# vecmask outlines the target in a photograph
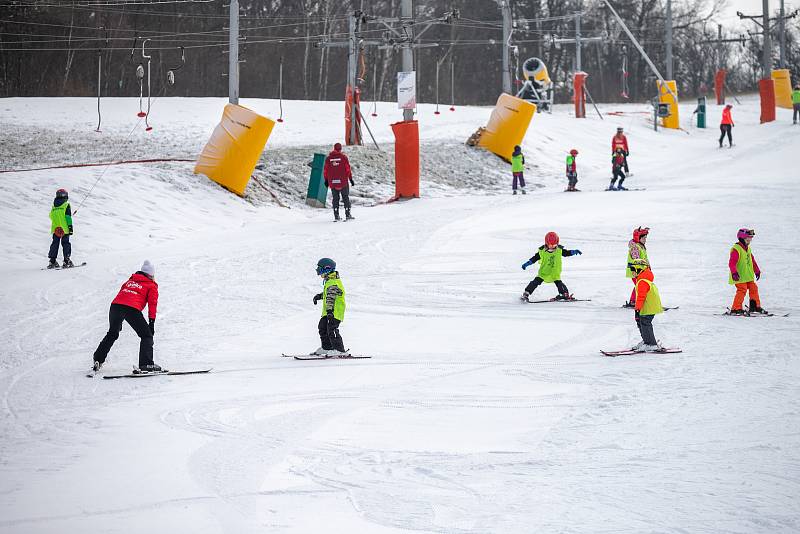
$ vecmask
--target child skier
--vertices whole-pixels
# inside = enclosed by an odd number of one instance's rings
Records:
[[[760,298],[756,281],[760,279],[761,271],[752,253],[750,244],[755,234],[753,229],[740,228],[737,234],[738,241],[731,247],[729,259],[729,284],[736,286],[736,292],[730,312],[731,315],[742,315],[746,314],[742,307],[745,296],[749,291],[749,313],[755,313],[768,314],[761,306]]]
[[[511,158],[513,179],[512,188],[513,195],[517,195],[518,182],[523,195],[526,194],[525,187],[525,181],[523,176],[525,159],[520,146],[516,144]]]
[[[629,148],[627,139],[625,135],[622,127],[618,127],[615,135],[612,139],[612,154],[616,153],[618,148],[622,148],[624,156],[624,171],[627,177],[629,171],[627,159],[629,155]]]
[[[161,367],[153,362],[153,340],[158,298],[158,285],[154,279],[155,268],[149,260],[145,260],[140,270],[133,274],[122,286],[118,294],[112,302],[109,311],[109,330],[95,351],[93,367],[94,371],[99,371],[106,359],[109,351],[119,336],[123,321],[127,322],[134,330],[140,338],[138,370],[148,372],[162,371]],[[149,324],[145,320],[142,311],[146,304],[148,308]]]
[[[629,269],[635,274],[635,320],[643,340],[631,350],[650,352],[656,352],[663,349],[656,339],[654,333],[652,323],[654,316],[664,311],[661,302],[658,290],[653,282],[654,277],[646,260],[638,259],[629,262]]]
[[[622,185],[626,177],[624,170],[625,158],[623,148],[618,147],[612,157],[612,177],[608,191],[618,190],[621,191],[626,190]],[[615,188],[615,183],[618,177],[619,181]]]
[[[566,285],[561,281],[562,256],[582,255],[579,249],[568,250],[559,245],[559,236],[553,231],[546,233],[545,244],[538,248],[538,252],[521,266],[523,270],[539,261],[540,267],[537,275],[526,287],[520,299],[527,302],[530,296],[537,287],[543,283],[555,283],[560,294],[554,298],[558,300],[574,300]]]
[[[323,291],[312,298],[315,306],[319,300],[323,300],[322,315],[318,325],[318,329],[322,346],[311,354],[334,357],[346,354],[342,338],[338,329],[343,320],[346,306],[345,299],[345,291],[338,272],[336,270],[336,262],[329,258],[322,258],[317,262],[316,272],[323,280]]]
[[[635,307],[636,289],[636,278],[634,273],[630,266],[634,260],[644,260],[649,267],[648,257],[646,247],[646,242],[649,231],[649,227],[633,229],[633,235],[628,244],[628,253],[626,265],[626,277],[632,279],[634,286],[628,302],[624,307]]]
[[[49,260],[48,269],[58,268],[57,258],[60,244],[63,250],[63,268],[69,268],[74,266],[70,258],[71,254],[71,248],[70,237],[73,233],[73,227],[72,214],[68,196],[68,192],[64,189],[58,189],[50,213],[52,241],[49,251]]]
[[[568,186],[566,191],[580,191],[576,189],[577,180],[576,157],[578,155],[578,151],[576,149],[572,149],[566,159],[566,176],[568,180]]]

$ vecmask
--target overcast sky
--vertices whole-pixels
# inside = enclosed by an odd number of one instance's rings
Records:
[[[742,23],[736,15],[737,10],[747,15],[756,15],[761,14],[763,4],[762,0],[728,0],[728,7],[723,15],[723,20],[719,22],[725,25],[726,31],[729,25],[733,26],[740,27]],[[784,0],[784,3],[786,12],[790,12],[800,6],[800,0]],[[780,0],[770,0],[769,5],[770,11],[778,10],[780,4]],[[672,0],[676,2],[681,1],[691,1],[689,0]]]

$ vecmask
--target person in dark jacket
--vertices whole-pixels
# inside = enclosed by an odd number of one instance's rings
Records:
[[[71,248],[70,237],[73,233],[73,228],[72,213],[68,196],[68,192],[64,189],[59,189],[56,194],[50,213],[52,240],[48,255],[49,259],[48,269],[58,268],[57,258],[60,245],[63,250],[63,268],[69,268],[74,266],[70,258],[71,254]]]
[[[162,371],[161,367],[155,364],[153,360],[153,340],[158,298],[158,284],[154,281],[155,268],[149,260],[145,260],[140,270],[133,274],[122,286],[119,292],[111,304],[109,312],[109,330],[95,351],[93,368],[96,372],[102,367],[112,346],[119,336],[123,321],[127,322],[134,330],[140,338],[139,359],[139,370],[149,372]],[[146,304],[148,308],[149,324],[141,313]]]
[[[333,149],[326,158],[323,173],[326,186],[330,187],[332,191],[334,216],[336,221],[340,221],[339,210],[339,202],[341,196],[345,209],[346,221],[354,218],[351,214],[351,205],[349,197],[349,185],[354,185],[352,174],[348,158],[342,151],[342,144],[336,143]]]

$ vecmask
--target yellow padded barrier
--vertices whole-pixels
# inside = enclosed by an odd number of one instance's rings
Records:
[[[786,69],[778,69],[772,71],[772,79],[774,80],[775,94],[775,102],[778,107],[789,109],[793,108],[791,95],[792,91],[790,70]]]
[[[666,80],[667,87],[664,86],[660,80],[656,80],[659,96],[659,103],[670,103],[670,116],[662,118],[662,123],[663,127],[668,128],[679,129],[680,127],[678,103],[677,96],[678,96],[676,80]]]
[[[535,114],[537,109],[536,105],[503,92],[498,99],[485,130],[480,137],[479,145],[509,162],[515,145],[521,145],[532,118]]]
[[[194,169],[195,174],[200,173],[242,197],[249,180],[274,126],[275,122],[239,105],[226,104],[221,120],[214,130],[209,140],[199,156]]]

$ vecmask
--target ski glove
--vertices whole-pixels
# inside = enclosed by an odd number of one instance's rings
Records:
[[[756,280],[760,280],[760,276],[761,274],[760,272],[756,272],[755,275]]]
[[[578,249],[569,250],[572,255],[582,255],[582,252]]]
[[[323,297],[322,293],[318,293],[320,294],[316,294],[313,298],[313,302],[315,306],[316,305],[318,301],[322,299]]]
[[[355,186],[354,181],[352,177],[350,177],[349,180],[351,186]]]
[[[154,335],[154,330],[155,320],[154,318],[150,318],[149,321],[149,328],[151,332],[152,335]]]
[[[732,275],[733,280],[735,281],[739,281],[740,277],[738,273],[739,272],[733,272]]]
[[[534,264],[529,260],[522,264],[522,269],[524,270],[528,267]]]

